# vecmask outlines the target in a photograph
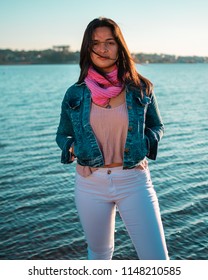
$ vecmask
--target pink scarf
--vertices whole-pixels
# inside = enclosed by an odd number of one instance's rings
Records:
[[[117,75],[118,71],[117,67],[111,72],[107,74],[108,79],[112,82],[111,83],[102,76],[91,67],[90,67],[88,71],[88,74],[85,79],[86,85],[87,85],[91,92],[92,99],[95,104],[102,106],[104,106],[108,104],[110,99],[114,97],[115,97],[121,93],[123,86],[118,80]]]

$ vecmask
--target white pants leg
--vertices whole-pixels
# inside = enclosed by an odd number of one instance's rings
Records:
[[[112,258],[114,247],[115,213],[115,207],[117,207],[137,252],[139,258],[144,260],[151,259],[168,259],[168,255],[166,245],[157,197],[152,183],[148,169],[143,171],[138,169],[124,170],[120,167],[116,168],[104,169],[101,168],[88,177],[85,178],[76,173],[75,199],[77,208],[86,238],[88,245],[88,259],[104,259],[108,260]]]

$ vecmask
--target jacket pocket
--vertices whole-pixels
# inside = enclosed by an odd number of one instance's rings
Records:
[[[70,100],[68,104],[70,109],[75,110],[79,108],[81,104],[81,100],[79,99],[73,99],[75,100]]]
[[[145,95],[144,96],[142,99],[140,96],[136,96],[136,99],[141,106],[146,106],[151,103],[151,98]]]

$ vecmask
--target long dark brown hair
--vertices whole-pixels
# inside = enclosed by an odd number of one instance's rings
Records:
[[[90,54],[91,54],[92,48],[91,41],[92,43],[92,36],[95,29],[99,27],[109,27],[111,30],[114,38],[118,45],[118,58],[117,62],[118,70],[118,78],[120,82],[129,84],[134,87],[138,87],[138,86],[142,89],[145,84],[147,91],[145,92],[149,95],[151,93],[153,85],[150,81],[138,73],[136,69],[135,64],[129,51],[121,31],[119,27],[113,20],[106,18],[101,17],[93,20],[89,23],[84,33],[83,39],[80,52],[80,62],[79,64],[81,69],[79,78],[78,83],[83,82],[88,72],[89,66],[93,65]],[[97,69],[104,77],[106,75]]]

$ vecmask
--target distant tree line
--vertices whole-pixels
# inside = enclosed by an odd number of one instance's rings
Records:
[[[192,56],[179,56],[163,54],[153,54],[137,53],[139,54],[134,54],[133,56],[136,62],[141,63],[208,63],[208,57]]]
[[[78,51],[74,52],[68,50],[66,51],[54,49],[50,49],[38,51],[36,50],[27,51],[21,50],[23,51],[16,50],[4,49],[0,49],[0,65],[26,64],[75,64],[79,63],[79,58],[80,54]],[[208,63],[208,57],[190,56],[180,56],[161,54],[153,54],[137,53],[132,55],[136,63],[142,63],[140,64],[149,63]]]
[[[28,51],[13,51],[9,49],[2,50],[1,48],[0,53],[0,64],[53,64],[67,64],[78,63],[79,59],[79,52],[62,51],[58,51],[51,49],[44,50],[38,51],[34,50]]]

